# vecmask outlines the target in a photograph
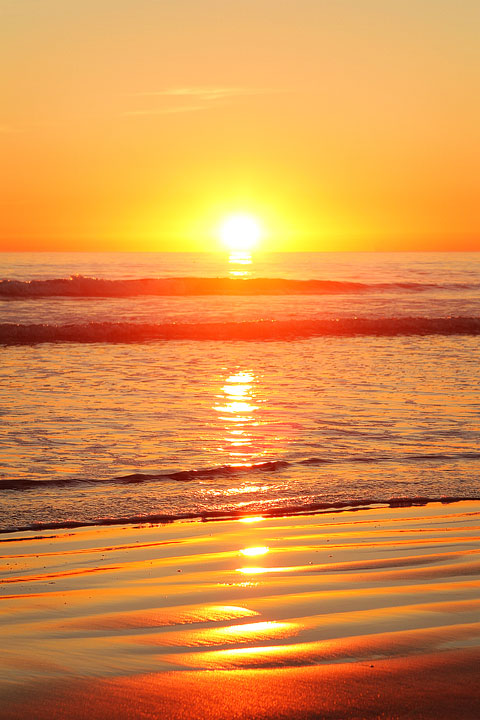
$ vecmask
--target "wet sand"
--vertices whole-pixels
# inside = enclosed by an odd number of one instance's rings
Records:
[[[478,718],[480,694],[480,501],[398,508],[374,508],[303,516],[204,523],[186,522],[160,526],[92,527],[74,530],[0,536],[1,584],[0,718],[87,720],[178,718]]]

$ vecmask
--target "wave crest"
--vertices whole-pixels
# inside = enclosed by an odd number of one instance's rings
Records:
[[[75,275],[68,278],[23,281],[8,279],[0,280],[0,296],[12,299],[38,298],[55,296],[72,297],[126,297],[144,295],[165,296],[214,295],[239,295],[244,296],[267,295],[314,295],[395,291],[420,292],[436,289],[457,290],[478,288],[480,286],[460,283],[441,285],[433,283],[402,282],[384,283],[369,283],[318,279],[300,280],[281,278],[266,278],[194,277],[156,278],[112,280]]]
[[[258,473],[281,471],[298,465],[303,466],[313,466],[339,464],[350,464],[365,463],[370,464],[396,462],[412,463],[427,462],[453,462],[463,460],[480,460],[480,452],[470,451],[465,451],[458,453],[454,452],[414,454],[406,454],[400,457],[389,455],[350,455],[323,457],[316,456],[294,461],[289,461],[280,459],[241,465],[224,465],[194,469],[176,470],[153,472],[139,472],[126,475],[98,478],[87,477],[79,478],[55,478],[38,480],[26,478],[12,479],[0,479],[0,490],[11,490],[40,489],[51,487],[67,487],[79,484],[93,485],[106,484],[136,484],[152,482],[193,482],[198,479],[207,479],[214,480],[219,478],[243,476]]]
[[[24,324],[6,323],[0,324],[0,343],[6,345],[48,343],[129,343],[176,340],[202,340],[215,341],[236,340],[259,341],[282,341],[320,336],[348,337],[353,336],[379,336],[390,337],[402,335],[426,336],[431,335],[480,335],[480,317],[445,317],[437,318],[415,317],[367,318],[351,318],[310,320],[223,322],[197,323],[167,323],[161,324],[118,322],[92,322],[81,324]]]

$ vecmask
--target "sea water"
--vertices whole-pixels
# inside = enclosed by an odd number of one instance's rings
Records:
[[[471,253],[301,253],[238,255],[177,253],[5,253],[0,256],[0,528],[6,530],[124,521],[153,521],[189,517],[215,518],[250,513],[301,512],[359,504],[415,502],[437,499],[480,497],[480,452],[479,415],[480,255]]]

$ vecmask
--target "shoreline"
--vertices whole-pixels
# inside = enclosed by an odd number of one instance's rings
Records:
[[[33,532],[44,532],[71,529],[113,527],[143,524],[164,526],[180,522],[225,522],[241,520],[253,516],[269,519],[334,514],[345,512],[377,509],[422,507],[433,504],[450,505],[465,502],[480,502],[480,498],[467,496],[415,497],[399,497],[384,500],[372,499],[363,499],[348,501],[323,502],[261,509],[223,511],[218,510],[172,514],[156,513],[115,518],[100,518],[92,520],[78,521],[72,520],[53,522],[38,522],[23,526],[0,528],[0,543],[5,542],[2,536]]]
[[[479,704],[478,663],[480,656],[480,500],[404,507],[351,508],[323,514],[225,520],[221,522],[181,521],[164,525],[91,526],[38,536],[31,532],[2,540],[0,598],[4,658],[0,660],[0,719],[9,720],[26,717],[78,720],[129,720],[135,718],[297,718],[448,718],[475,719]]]

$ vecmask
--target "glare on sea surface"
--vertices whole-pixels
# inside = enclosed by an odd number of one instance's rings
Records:
[[[250,266],[252,265],[252,256],[250,252],[230,250],[228,262],[230,267],[229,272],[229,276],[233,278],[243,278],[245,279],[251,276]]]
[[[253,459],[257,459],[262,451],[252,446],[253,439],[251,429],[255,414],[259,409],[259,405],[254,403],[254,394],[253,389],[255,377],[252,372],[238,371],[226,377],[222,389],[222,394],[217,396],[219,402],[211,408],[218,414],[219,420],[225,423],[225,434],[223,440],[228,449],[230,465],[235,466],[249,466]]]

